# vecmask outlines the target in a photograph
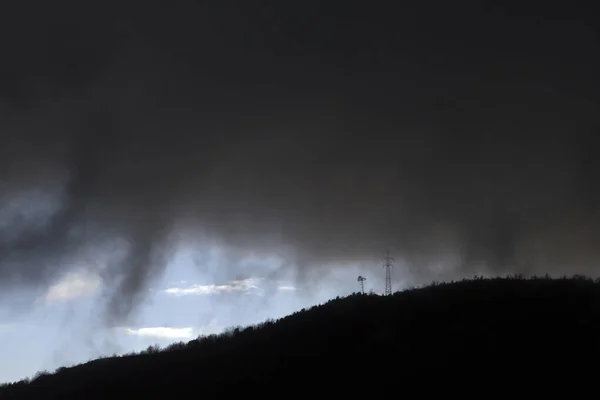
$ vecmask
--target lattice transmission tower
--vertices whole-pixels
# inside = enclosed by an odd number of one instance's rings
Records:
[[[394,259],[390,256],[390,252],[391,251],[387,250],[383,265],[385,270],[385,290],[384,295],[391,295],[392,293],[391,274],[391,270],[393,267],[393,263]]]

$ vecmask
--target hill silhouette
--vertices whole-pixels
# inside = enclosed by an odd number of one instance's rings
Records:
[[[253,326],[231,328],[222,334],[203,337],[163,349],[152,347],[141,353],[100,359],[72,367],[59,369],[53,373],[38,373],[33,379],[4,385],[0,389],[0,399],[131,399],[181,395],[205,398],[225,398],[242,395],[268,397],[331,394],[338,396],[350,394],[385,392],[384,377],[392,377],[394,386],[403,379],[404,387],[410,384],[409,377],[455,376],[467,379],[475,374],[497,371],[522,372],[583,369],[594,364],[599,354],[600,324],[600,281],[581,276],[555,279],[514,277],[488,279],[478,278],[446,283],[433,283],[426,287],[397,292],[390,296],[357,293],[300,311],[275,321],[269,321]]]

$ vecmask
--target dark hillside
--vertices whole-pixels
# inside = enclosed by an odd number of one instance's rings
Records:
[[[26,398],[39,399],[131,399],[194,394],[201,398],[227,398],[239,395],[273,397],[319,394],[326,389],[338,395],[357,393],[358,382],[362,388],[381,389],[383,375],[404,379],[412,375],[433,377],[437,373],[465,378],[484,371],[531,371],[535,369],[571,371],[578,367],[594,365],[599,354],[600,326],[600,282],[582,277],[558,279],[513,277],[515,278],[477,279],[441,284],[396,293],[392,296],[364,295],[356,294],[297,312],[282,319],[206,337],[160,351],[153,349],[141,354],[98,360],[0,388],[0,399]]]

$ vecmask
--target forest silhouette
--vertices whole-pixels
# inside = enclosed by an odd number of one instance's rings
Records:
[[[177,343],[162,349],[152,346],[140,353],[103,358],[52,372],[40,372],[30,379],[1,385],[0,399],[129,399],[183,396],[206,398],[227,398],[231,396],[291,397],[330,393],[336,396],[387,393],[386,378],[392,378],[391,387],[396,387],[401,379],[404,389],[417,383],[411,377],[458,377],[462,379],[498,372],[536,376],[535,371],[574,371],[592,366],[599,354],[600,308],[600,279],[578,276],[558,278],[510,276],[499,278],[476,278],[444,283],[434,282],[427,286],[397,292],[390,296],[356,293],[299,311],[278,320],[269,320],[254,326],[228,328],[223,334],[204,336],[186,343]]]

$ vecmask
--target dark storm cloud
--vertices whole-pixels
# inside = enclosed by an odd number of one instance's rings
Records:
[[[148,280],[161,270],[171,254],[174,229],[196,229],[223,243],[242,249],[286,251],[299,267],[376,258],[388,247],[410,267],[405,273],[420,279],[467,274],[487,269],[496,272],[594,272],[599,246],[597,167],[594,150],[598,123],[596,94],[598,61],[591,24],[564,10],[544,10],[552,19],[521,9],[485,9],[474,7],[428,10],[359,7],[347,2],[307,2],[294,8],[277,1],[261,10],[249,5],[213,8],[183,1],[166,4],[122,2],[117,8],[106,1],[88,9],[65,1],[33,7],[20,1],[2,13],[3,64],[0,69],[2,143],[0,147],[0,205],[34,188],[51,194],[61,206],[57,211],[21,209],[22,216],[37,212],[45,224],[23,229],[27,217],[7,219],[0,233],[21,231],[20,237],[0,242],[0,283],[46,284],[74,253],[92,250],[114,237],[127,241],[126,255],[104,270],[111,283],[110,311],[117,316],[126,315],[139,299]]]

